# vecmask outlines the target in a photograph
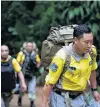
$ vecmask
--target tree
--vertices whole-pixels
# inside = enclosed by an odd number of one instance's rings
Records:
[[[99,37],[100,29],[99,31],[100,25],[100,2],[98,1],[80,1],[82,2],[76,1],[2,1],[1,4],[1,20],[2,18],[1,25],[1,35],[2,33],[1,40],[2,44],[7,44],[10,48],[12,53],[10,54],[16,54],[19,50],[20,47],[24,41],[32,41],[36,42],[39,49],[40,51],[41,49],[41,45],[43,40],[46,39],[49,34],[50,27],[52,26],[65,25],[74,24],[78,24],[85,23],[89,25],[93,32],[94,33],[95,41],[94,43],[99,50],[100,43],[99,45],[100,39],[100,35]]]

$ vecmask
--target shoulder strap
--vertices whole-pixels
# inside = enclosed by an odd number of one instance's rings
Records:
[[[62,72],[60,76],[60,78],[55,86],[56,87],[58,87],[60,89],[61,88],[60,83],[61,85],[61,81],[62,75],[66,72],[67,68],[68,70],[70,65],[71,59],[71,50],[70,46],[64,46],[63,49],[65,53],[66,57],[64,58],[66,58],[64,66]]]
[[[89,52],[91,59],[93,62],[94,52],[93,54],[93,49],[92,48],[94,48],[93,45],[92,47]]]
[[[33,51],[31,54],[31,60],[36,66],[36,52]]]
[[[71,48],[69,46],[65,46],[63,47],[66,57],[66,61],[65,62],[64,69],[68,69],[71,61]]]
[[[25,54],[25,58],[23,64],[25,61],[27,56],[29,56],[27,52],[23,51],[22,50],[23,54],[24,56]],[[31,58],[31,55],[30,56]]]
[[[8,62],[9,62],[10,67],[14,68],[13,67],[12,62],[13,58],[14,57],[11,57]]]
[[[34,51],[32,51],[31,56],[36,56],[36,52]]]
[[[9,66],[12,70],[14,74],[15,72],[13,67],[12,60],[15,59],[11,56],[9,60],[8,59]]]
[[[13,57],[11,57],[8,62],[10,63],[8,64],[12,64]]]
[[[26,56],[28,54],[24,51],[21,52]]]

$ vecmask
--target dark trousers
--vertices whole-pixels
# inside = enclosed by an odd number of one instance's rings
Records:
[[[10,107],[10,103],[12,99],[12,97],[13,97],[11,93],[2,93],[1,96],[4,102],[5,106],[6,107]]]

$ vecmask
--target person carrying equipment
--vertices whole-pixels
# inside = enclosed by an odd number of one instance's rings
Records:
[[[13,96],[12,97],[13,93],[13,89],[15,88],[15,72],[16,72],[19,78],[21,84],[21,88],[24,93],[26,90],[26,85],[24,79],[23,73],[21,72],[21,68],[19,64],[16,59],[9,55],[9,50],[8,46],[4,45],[2,45],[1,48],[1,96],[4,102],[5,106],[5,107],[9,107],[9,105]]]
[[[79,25],[74,28],[73,35],[74,38],[73,43],[72,42],[69,46],[65,46],[60,49],[54,56],[50,64],[49,68],[49,72],[46,77],[45,82],[45,84],[43,89],[42,102],[42,106],[40,107],[47,107],[48,97],[50,97],[50,107],[97,107],[96,101],[100,101],[100,95],[97,91],[96,74],[97,65],[96,58],[97,55],[95,46],[91,44],[93,44],[93,35],[91,29],[86,25]],[[88,89],[87,87],[90,80],[90,87],[91,87],[90,91],[86,90],[87,88]]]
[[[30,107],[34,107],[35,106],[34,103],[36,96],[35,97],[36,87],[36,78],[35,74],[37,70],[40,66],[40,60],[39,55],[32,49],[34,49],[33,44],[34,43],[28,42],[27,41],[26,46],[24,50],[19,52],[17,58],[17,60],[22,67],[22,70],[24,75],[28,90],[28,94],[30,101]],[[20,94],[18,100],[18,105],[21,106],[22,104],[22,98],[23,94],[20,89]]]

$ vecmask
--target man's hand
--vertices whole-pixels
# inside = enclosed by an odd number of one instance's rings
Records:
[[[24,92],[28,89],[27,88],[26,84],[22,83],[24,84],[21,84],[21,88],[22,92]]]
[[[93,91],[93,97],[94,97],[96,101],[100,101],[100,95],[97,91]]]
[[[37,63],[36,67],[37,66],[38,69],[40,67],[40,63]]]
[[[53,85],[49,84],[47,85],[45,84],[43,88],[42,99],[42,107],[47,107],[48,103],[48,99],[50,95]]]
[[[47,104],[43,104],[42,102],[42,107],[47,107]]]
[[[21,70],[19,73],[18,71],[18,76],[20,80],[21,86],[22,93],[23,91],[24,93],[27,89],[27,85],[26,87],[24,76]]]

